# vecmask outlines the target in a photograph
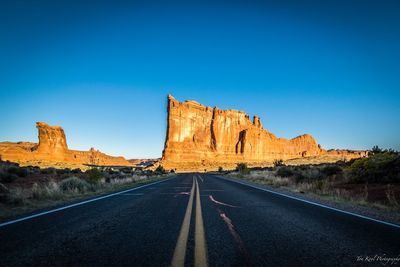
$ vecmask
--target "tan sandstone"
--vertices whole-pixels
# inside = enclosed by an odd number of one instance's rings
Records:
[[[202,170],[213,170],[219,167],[232,168],[238,163],[247,163],[252,166],[268,166],[275,160],[287,160],[311,158],[320,158],[324,161],[346,160],[366,156],[366,152],[360,151],[336,150],[327,151],[321,148],[313,137],[308,134],[301,135],[292,139],[279,138],[270,132],[263,128],[260,118],[255,116],[252,122],[245,112],[234,110],[223,110],[204,106],[194,101],[180,102],[168,95],[168,104],[167,111],[168,115],[166,140],[161,163],[165,168],[181,171]]]
[[[60,126],[50,126],[42,122],[37,122],[36,126],[38,130],[39,143],[21,142],[16,143],[8,142],[0,142],[0,156],[1,160],[7,160],[18,163],[22,165],[29,165],[45,167],[77,167],[84,168],[88,165],[104,165],[131,166],[132,164],[123,157],[118,157],[110,156],[92,148],[88,151],[69,150],[64,131]]]

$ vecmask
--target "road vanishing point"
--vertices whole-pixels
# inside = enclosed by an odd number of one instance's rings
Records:
[[[356,215],[270,191],[254,185],[249,185],[213,174],[188,173],[176,175],[172,178],[131,189],[74,203],[13,220],[0,223],[0,266],[357,266],[384,265],[382,261],[369,260],[378,257],[395,258],[400,256],[400,226]]]

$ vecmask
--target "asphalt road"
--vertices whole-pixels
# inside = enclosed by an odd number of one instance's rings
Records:
[[[213,266],[350,266],[355,265],[400,266],[400,258],[391,262],[383,262],[384,258],[395,258],[400,256],[400,228],[361,218],[267,192],[208,174],[180,174],[175,178],[159,183],[116,195],[0,227],[0,266],[172,266],[202,266],[206,265]]]

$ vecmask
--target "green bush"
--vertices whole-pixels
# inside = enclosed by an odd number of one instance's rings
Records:
[[[19,177],[26,177],[28,174],[28,170],[26,168],[16,167],[9,167],[7,171],[8,171],[8,173],[17,175]]]
[[[341,167],[336,165],[330,165],[323,167],[321,170],[322,173],[327,176],[331,176],[339,174],[341,174],[343,171]]]
[[[293,177],[294,177],[295,184],[296,183],[301,183],[307,180],[308,180],[306,176],[302,173],[304,172],[298,171],[296,171]]]
[[[61,181],[59,184],[60,189],[64,192],[78,192],[83,193],[89,190],[91,186],[90,185],[89,183],[84,180],[78,178],[73,176],[73,177],[68,178]]]
[[[75,174],[81,173],[81,169],[77,168],[75,170],[74,168],[71,172]]]
[[[374,154],[367,158],[363,158],[355,160],[351,165],[345,168],[345,172],[346,176],[350,182],[361,183],[365,182],[376,183],[400,183],[400,155],[395,153],[384,152]]]
[[[66,169],[56,169],[56,171],[57,175],[61,175],[70,173],[72,171],[68,168],[64,168]]]
[[[284,177],[289,177],[294,175],[294,173],[291,168],[292,167],[287,167],[281,166],[283,167],[279,167],[276,173],[277,176]]]
[[[6,172],[0,172],[0,181],[3,183],[11,183],[17,179],[19,177],[15,174]]]
[[[250,171],[246,163],[238,163],[236,167],[236,171],[237,171],[241,174],[249,174],[250,172]]]
[[[103,177],[103,173],[99,170],[95,168],[93,168],[88,170],[84,173],[87,175],[87,181],[93,184],[99,183]]]
[[[48,167],[50,168],[41,169],[41,173],[44,174],[56,174],[56,169],[52,167]]]

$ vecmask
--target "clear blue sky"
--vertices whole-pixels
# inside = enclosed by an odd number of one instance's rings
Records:
[[[368,149],[375,145],[400,150],[400,1],[225,1],[182,2],[164,1],[108,1],[16,1],[0,1],[0,141],[38,141],[34,122],[41,121],[64,127],[70,148],[86,150],[93,146],[107,153],[132,158],[161,156],[166,128],[166,96],[170,93],[180,100],[193,99],[203,104],[246,111],[250,116],[259,115],[265,128],[281,137],[292,138],[303,133],[312,133],[324,148]]]

